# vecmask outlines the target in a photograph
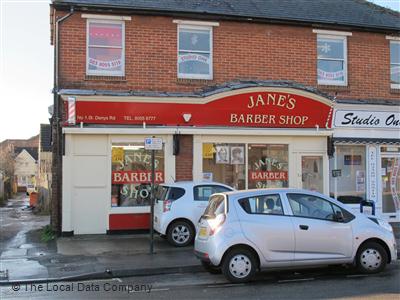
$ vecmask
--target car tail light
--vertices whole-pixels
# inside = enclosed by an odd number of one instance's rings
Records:
[[[163,203],[163,212],[165,212],[170,211],[172,203],[172,201],[170,200],[164,200]]]
[[[212,219],[208,220],[209,226],[210,226],[210,230],[209,235],[211,236],[216,233],[221,226],[225,221],[226,219],[226,215],[224,214],[220,214],[214,219]]]

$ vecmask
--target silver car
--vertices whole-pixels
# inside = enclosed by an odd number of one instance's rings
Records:
[[[375,273],[383,270],[388,263],[397,259],[397,250],[392,228],[387,222],[356,213],[350,213],[344,204],[318,193],[296,189],[261,189],[214,194],[210,198],[208,206],[199,221],[195,242],[195,254],[201,261],[206,270],[213,273],[221,271],[230,282],[249,282],[257,270],[286,267],[297,267],[339,264],[354,264],[362,273]]]

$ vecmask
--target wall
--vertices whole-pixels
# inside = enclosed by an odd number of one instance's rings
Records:
[[[111,207],[111,146],[113,142],[144,142],[146,135],[135,134],[127,135],[89,134],[66,134],[66,144],[65,155],[63,158],[63,188],[62,195],[63,199],[62,214],[62,232],[69,232],[73,231],[76,234],[94,234],[106,233],[109,228],[109,215],[114,214],[118,214],[125,218],[128,215],[133,213],[148,214],[150,211],[149,207]],[[175,177],[175,159],[172,153],[172,135],[160,136],[165,143],[165,182],[171,182]]]
[[[213,85],[238,79],[291,80],[310,86],[317,87],[316,78],[316,35],[310,27],[246,23],[221,21],[220,26],[214,27],[213,37],[214,79],[210,81],[204,80],[178,80],[176,70],[177,26],[171,17],[133,15],[131,21],[126,21],[126,58],[125,77],[97,77],[85,75],[86,61],[86,19],[80,17],[80,13],[76,13],[61,24],[60,69],[61,88],[124,90],[191,91],[204,86]],[[389,76],[390,64],[389,42],[384,34],[352,31],[353,35],[348,37],[348,87],[335,87],[317,86],[322,90],[342,98],[399,99],[398,91],[391,91]]]

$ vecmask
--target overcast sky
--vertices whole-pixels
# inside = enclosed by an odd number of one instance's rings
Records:
[[[49,9],[50,0],[0,0],[0,123],[0,142],[6,139],[26,139],[39,133],[41,123],[48,123],[49,116],[48,109],[53,100],[51,92],[53,85],[53,48],[50,44]],[[400,0],[370,0],[371,2],[400,11]]]

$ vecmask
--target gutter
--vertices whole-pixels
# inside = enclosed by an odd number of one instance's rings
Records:
[[[57,196],[57,199],[53,199],[51,206],[52,213],[51,224],[53,228],[56,232],[60,232],[62,223],[61,219],[62,215],[61,208],[62,188],[61,190],[62,180],[61,182],[62,172],[63,136],[61,129],[61,119],[62,119],[58,93],[59,85],[59,27],[61,23],[74,14],[74,8],[72,5],[68,14],[55,21],[54,61],[54,74],[53,101],[54,107],[52,120],[55,124],[54,140],[52,140],[53,149],[52,153],[53,163],[53,170],[52,172],[56,182],[55,192]],[[55,215],[55,219],[53,219],[53,215]],[[51,128],[53,128],[53,122]],[[55,162],[56,166],[54,167]]]

